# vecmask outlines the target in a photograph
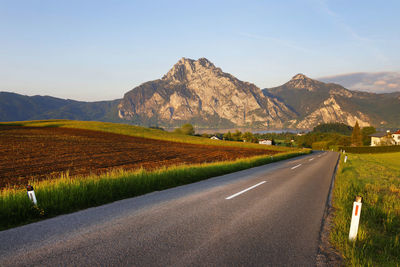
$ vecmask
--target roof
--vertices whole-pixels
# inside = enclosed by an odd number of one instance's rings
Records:
[[[400,134],[400,130],[397,131],[392,134]]]
[[[371,137],[383,137],[387,135],[387,133],[383,132],[380,132],[376,133],[369,135]]]

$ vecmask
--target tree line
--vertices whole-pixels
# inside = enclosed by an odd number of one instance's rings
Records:
[[[271,140],[274,145],[291,146],[303,147],[317,149],[329,149],[333,147],[346,146],[370,146],[370,139],[369,135],[375,133],[376,129],[371,126],[360,128],[360,127],[357,121],[353,127],[342,123],[326,123],[315,126],[311,132],[299,134],[289,132],[275,133],[252,133],[248,131],[242,133],[241,131],[237,130],[233,132],[206,134],[195,134],[194,127],[190,124],[185,124],[175,130],[174,132],[181,134],[201,136],[207,138],[214,136],[218,137],[220,140],[249,142],[256,143],[262,139],[266,139]]]

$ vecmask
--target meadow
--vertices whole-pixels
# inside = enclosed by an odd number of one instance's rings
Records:
[[[333,227],[331,234],[331,242],[341,253],[347,266],[400,266],[400,153],[371,154],[348,154],[348,159],[345,164],[343,154],[337,174],[333,194],[333,206],[335,210],[334,214]],[[363,196],[363,201],[358,236],[355,242],[348,241],[351,215],[353,202],[356,196]]]

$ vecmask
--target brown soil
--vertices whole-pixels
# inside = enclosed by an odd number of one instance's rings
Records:
[[[124,169],[129,170],[141,168],[154,169],[164,166],[222,161],[264,154],[274,154],[278,152],[261,149],[252,149],[188,144],[157,140],[134,137],[97,131],[63,128],[26,127],[10,126],[0,126],[0,188],[10,185],[22,186],[32,179],[37,180],[58,177],[63,173],[69,172],[69,176],[96,174],[100,174],[116,169]]]

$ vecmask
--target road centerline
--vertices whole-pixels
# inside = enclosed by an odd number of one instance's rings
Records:
[[[260,185],[265,183],[267,181],[263,181],[250,187],[241,191],[230,196],[225,198],[227,200],[229,200],[248,191],[255,188],[256,187]]]
[[[290,169],[294,169],[299,167],[303,164],[299,164],[295,166]]]

